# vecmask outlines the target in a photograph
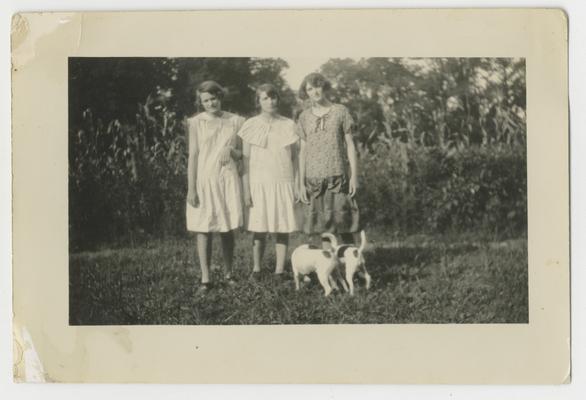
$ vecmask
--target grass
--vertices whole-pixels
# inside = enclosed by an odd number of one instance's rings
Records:
[[[297,292],[292,280],[280,284],[271,277],[274,257],[273,246],[268,246],[265,258],[265,277],[259,283],[249,279],[251,259],[251,239],[248,233],[237,233],[235,274],[240,283],[234,287],[222,284],[221,270],[211,272],[218,285],[206,295],[197,294],[199,271],[193,238],[171,241],[152,241],[141,247],[133,248],[108,249],[70,254],[70,324],[75,325],[207,325],[269,324],[444,323],[528,323],[527,244],[524,238],[504,242],[468,241],[455,237],[413,237],[391,244],[384,233],[371,231],[365,255],[368,269],[373,278],[372,288],[366,292],[362,280],[354,297],[339,292],[325,298],[315,276]],[[291,249],[303,242],[303,235],[292,235]],[[214,242],[214,261],[220,261],[219,242],[218,238]]]

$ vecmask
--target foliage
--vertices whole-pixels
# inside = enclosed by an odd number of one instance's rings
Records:
[[[369,227],[384,226],[400,234],[483,231],[501,235],[524,235],[526,231],[525,63],[517,59],[399,59],[371,58],[361,60],[333,59],[322,65],[322,72],[334,82],[333,100],[347,105],[357,122],[356,138],[360,159],[360,181],[359,202],[364,221]],[[183,120],[197,111],[194,99],[195,88],[202,80],[213,79],[227,87],[224,108],[245,116],[255,114],[254,87],[269,81],[281,89],[283,114],[291,116],[301,107],[282,75],[288,64],[282,59],[241,58],[69,58],[69,209],[70,245],[72,252],[102,245],[115,246],[134,245],[146,239],[184,235],[187,146]]]
[[[447,150],[436,147],[410,146],[395,139],[386,151],[363,157],[361,161],[362,181],[359,203],[367,205],[361,209],[365,219],[372,226],[384,226],[404,234],[413,234],[418,232],[441,233],[452,231],[482,231],[505,236],[525,235],[527,227],[526,180],[526,162],[523,152],[507,146],[499,147],[467,147],[460,150]]]
[[[334,82],[334,100],[347,105],[355,114],[359,134],[358,139],[363,148],[373,151],[382,136],[388,140],[398,138],[405,142],[427,146],[452,147],[475,144],[525,144],[525,63],[523,59],[475,58],[391,59],[371,58],[356,61],[348,59],[332,59],[322,66],[322,72]]]

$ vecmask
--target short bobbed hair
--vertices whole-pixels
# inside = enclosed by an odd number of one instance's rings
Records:
[[[299,91],[299,99],[306,100],[310,97],[307,95],[306,88],[307,84],[309,84],[313,87],[317,87],[322,88],[323,92],[328,92],[332,88],[331,84],[322,74],[318,73],[311,73],[304,78],[300,86]]]
[[[202,82],[197,88],[196,93],[197,102],[200,103],[200,95],[203,93],[207,93],[211,94],[215,96],[221,100],[224,98],[225,93],[225,89],[221,85],[214,81],[210,80]]]
[[[260,109],[260,98],[261,94],[265,93],[269,98],[273,99],[277,99],[277,104],[280,105],[280,94],[277,88],[272,84],[267,83],[261,85],[257,87],[255,95],[255,103],[257,108]]]

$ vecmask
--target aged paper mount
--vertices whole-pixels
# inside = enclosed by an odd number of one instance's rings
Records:
[[[14,16],[12,40],[13,117],[13,259],[15,370],[16,381],[86,382],[303,383],[566,383],[570,378],[568,123],[567,20],[563,11],[541,9],[461,10],[376,10],[87,13],[33,13]],[[315,34],[328,35],[330,57],[525,57],[527,65],[529,324],[498,325],[384,325],[268,326],[68,326],[67,59],[72,56],[268,56],[317,56],[323,54],[323,46],[312,45]]]

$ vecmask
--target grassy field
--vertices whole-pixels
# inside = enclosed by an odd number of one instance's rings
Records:
[[[235,274],[240,284],[232,286],[222,284],[222,271],[216,268],[212,274],[218,285],[206,295],[197,294],[199,271],[193,237],[175,241],[154,241],[137,248],[108,249],[70,254],[70,324],[75,325],[124,325],[128,324],[199,325],[275,324],[438,323],[528,323],[527,256],[527,239],[509,240],[505,242],[475,241],[467,237],[413,237],[389,243],[388,235],[371,231],[365,255],[368,269],[373,278],[372,288],[368,292],[360,280],[355,297],[335,292],[327,299],[315,276],[297,293],[292,280],[279,283],[272,278],[274,254],[273,246],[267,246],[264,277],[259,283],[249,279],[251,260],[251,236],[247,233],[237,233]],[[219,238],[214,241],[214,262],[220,261]],[[303,241],[303,235],[293,235],[291,242],[292,249]]]

